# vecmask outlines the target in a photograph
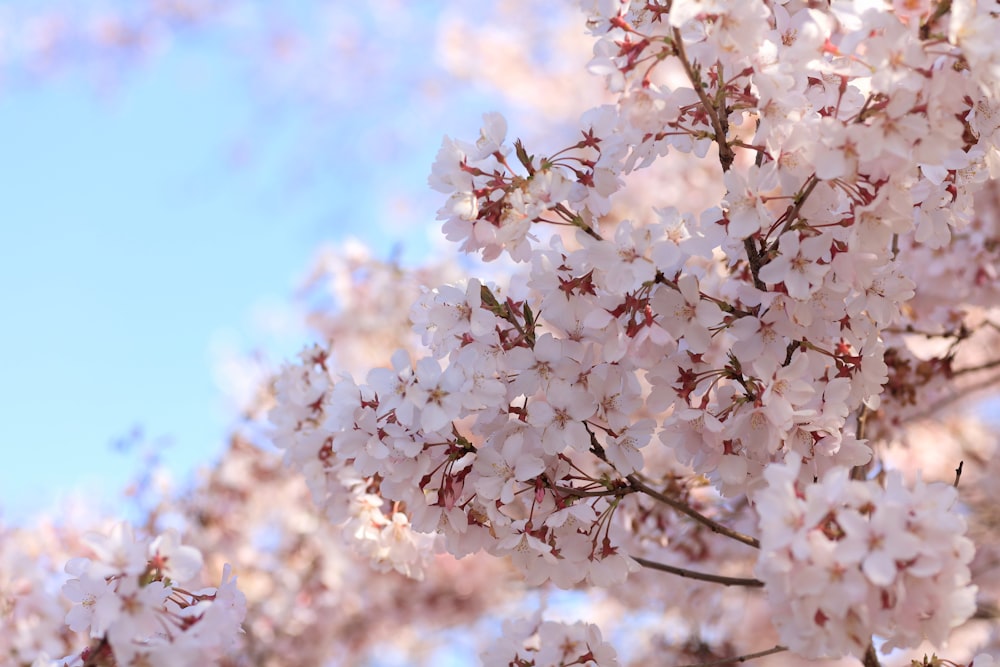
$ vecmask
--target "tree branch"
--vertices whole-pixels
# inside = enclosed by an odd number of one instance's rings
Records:
[[[711,661],[691,664],[682,666],[683,667],[712,667],[720,665],[727,665],[733,663],[742,663],[753,659],[787,651],[787,647],[777,645],[769,649],[761,651],[728,658],[723,658]]]
[[[763,292],[767,291],[766,285],[759,277],[759,272],[763,265],[761,256],[752,237],[748,237],[744,239],[744,247],[746,251],[753,281],[755,288]]]
[[[643,483],[635,473],[627,477],[634,488],[686,515],[709,528],[715,532],[755,548],[760,548],[759,540],[729,528],[698,512],[686,504],[675,499],[669,497]]]
[[[977,606],[976,610],[972,618],[982,620],[995,619],[1000,618],[1000,608],[990,603],[980,602]]]
[[[958,369],[953,370],[951,373],[952,376],[957,376],[990,369],[1000,366],[1000,359],[995,359],[977,366]]]
[[[591,490],[568,487],[553,484],[549,484],[549,488],[560,492],[570,496],[582,498],[611,496],[622,497],[631,493],[635,492],[635,490],[624,487],[613,489],[604,488],[597,490]]]
[[[881,667],[881,664],[879,660],[875,649],[873,643],[870,642],[862,659],[863,667]]]
[[[798,218],[802,208],[806,201],[820,181],[815,175],[811,175],[807,180],[801,192],[796,198],[794,204],[790,205],[784,216],[786,218],[784,226],[766,250],[763,259],[765,264],[769,261],[771,257],[777,250],[781,235],[790,228]]]
[[[674,28],[673,33],[675,52],[683,67],[711,122],[715,135],[715,139],[718,146],[720,163],[724,172],[729,170],[735,158],[735,154],[727,140],[727,129],[728,119],[720,116],[720,111],[705,92],[699,73],[688,59],[683,44],[683,40],[679,29]],[[721,109],[723,115],[726,109]]]
[[[938,402],[922,412],[912,416],[919,419],[927,418],[939,413],[949,406],[968,397],[977,392],[985,390],[996,384],[1000,384],[1000,373],[977,382],[960,388],[948,395],[944,397]]]
[[[677,575],[686,578],[720,584],[727,586],[741,586],[759,588],[765,586],[763,581],[753,578],[730,577],[726,576],[709,574],[669,565],[639,557],[631,556],[635,561],[644,567]]]

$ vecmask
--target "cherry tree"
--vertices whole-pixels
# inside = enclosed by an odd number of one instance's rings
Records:
[[[673,588],[637,574],[640,567],[739,590],[686,613],[703,623],[726,616],[725,608],[761,604],[779,641],[773,646],[739,646],[745,656],[787,651],[808,659],[852,656],[871,666],[898,648],[945,644],[953,630],[979,612],[970,566],[975,553],[958,495],[964,459],[956,456],[952,478],[906,480],[891,464],[890,445],[907,446],[914,424],[955,406],[953,397],[978,390],[964,379],[993,368],[991,230],[978,235],[973,196],[996,172],[996,52],[986,37],[997,27],[995,11],[970,3],[749,3],[745,2],[587,3],[588,25],[596,39],[590,71],[603,75],[616,100],[583,113],[576,138],[567,144],[535,147],[507,137],[507,121],[487,113],[477,141],[445,139],[432,171],[430,185],[448,198],[440,212],[446,236],[467,252],[514,265],[506,279],[465,281],[427,291],[410,313],[428,354],[400,353],[361,380],[336,373],[327,362],[335,347],[309,347],[276,381],[275,440],[335,521],[349,521],[377,495],[385,510],[366,540],[399,571],[412,572],[427,536],[456,557],[482,551],[511,560],[529,584],[603,588],[618,597],[638,582],[645,593]],[[505,626],[503,641],[483,656],[489,665],[616,664],[616,654],[593,624],[561,625],[537,617]],[[632,175],[681,153],[711,163],[722,192],[689,192],[683,213],[669,201],[629,202],[627,215],[615,208]],[[931,297],[945,283],[951,298]]]
[[[153,520],[141,536],[120,523],[76,540],[92,557],[69,561],[67,626],[90,634],[90,648],[70,653],[45,596],[12,598],[11,606],[43,631],[32,646],[69,664],[179,664],[267,653],[256,640],[282,647],[254,664],[278,664],[300,647],[280,623],[299,623],[334,643],[369,642],[320,612],[293,619],[297,603],[311,613],[343,604],[340,576],[310,570],[337,535],[358,563],[384,574],[363,577],[363,624],[400,608],[397,625],[418,627],[424,601],[445,625],[468,625],[528,590],[565,590],[581,618],[567,621],[541,608],[508,620],[480,656],[486,666],[728,664],[757,658],[776,665],[831,658],[847,664],[992,665],[997,652],[996,438],[977,410],[977,400],[998,385],[997,200],[1000,52],[990,39],[1000,30],[1000,6],[983,2],[601,0],[583,3],[581,22],[593,40],[589,72],[607,89],[595,107],[558,110],[559,130],[513,140],[506,117],[488,112],[475,140],[445,138],[431,172],[445,237],[486,262],[478,278],[443,269],[416,276],[358,253],[326,257],[311,285],[333,285],[339,308],[315,312],[311,321],[327,338],[278,370],[254,411],[270,421],[253,431],[281,449],[290,473],[239,439],[199,494],[175,509],[191,521],[185,542]],[[241,515],[281,537],[269,570],[230,520]],[[382,596],[379,576],[420,579],[412,590],[432,592],[412,608]],[[437,599],[450,582],[475,592],[463,608]],[[284,496],[303,514],[267,519],[266,504]],[[204,588],[184,585],[206,561],[218,561]],[[239,584],[253,578],[267,593],[238,592],[226,562],[235,563]],[[298,486],[278,493],[287,474],[306,481],[316,514]],[[490,585],[509,573],[508,563],[521,585]]]

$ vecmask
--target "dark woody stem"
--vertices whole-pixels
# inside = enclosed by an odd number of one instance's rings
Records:
[[[667,505],[706,526],[715,532],[755,548],[760,548],[759,540],[729,528],[698,512],[686,504],[657,491],[644,483],[635,473],[627,477],[635,489]]]
[[[734,663],[743,663],[753,659],[787,651],[787,647],[778,645],[765,650],[733,657],[727,658],[722,658],[711,661],[684,665],[681,667],[714,667],[722,665],[730,665]]]
[[[725,115],[725,109],[720,110],[708,96],[704,89],[700,74],[688,59],[683,44],[683,40],[680,32],[676,27],[673,31],[673,39],[675,52],[683,67],[711,122],[719,152],[719,161],[724,172],[729,170],[735,158],[735,154],[727,140],[727,130],[728,120]]]
[[[879,660],[873,644],[869,643],[862,660],[863,667],[881,667],[881,664]]]
[[[759,588],[764,586],[764,582],[753,578],[730,577],[710,574],[672,566],[632,555],[632,559],[644,567],[677,575],[686,578],[720,584],[727,586],[739,586]]]

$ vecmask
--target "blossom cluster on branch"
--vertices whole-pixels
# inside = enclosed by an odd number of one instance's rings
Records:
[[[939,646],[944,643],[953,627],[974,614],[976,587],[969,584],[973,544],[965,535],[965,521],[953,512],[957,493],[949,483],[917,484],[911,489],[904,487],[899,474],[889,475],[884,487],[874,482],[850,480],[847,469],[832,469],[821,481],[804,489],[797,488],[798,464],[773,464],[764,472],[769,486],[757,496],[757,507],[761,523],[761,555],[757,570],[767,589],[774,616],[784,644],[801,647],[800,652],[809,657],[845,654],[863,655],[874,632],[886,640],[886,648],[917,645],[924,638]]]
[[[71,667],[97,667],[101,665],[172,665],[216,660],[224,655],[235,641],[246,612],[246,602],[227,564],[218,587],[191,591],[185,585],[200,573],[203,562],[201,553],[197,549],[180,543],[176,532],[169,531],[151,540],[137,538],[128,524],[117,524],[109,535],[91,534],[82,538],[96,557],[75,557],[65,567],[72,577],[63,587],[63,594],[74,604],[65,617],[70,630],[85,633],[96,641],[76,657],[59,661]]]
[[[443,232],[462,252],[496,263],[490,278],[452,279],[453,270],[412,275],[353,249],[326,257],[310,285],[328,280],[342,311],[312,313],[312,322],[330,341],[309,346],[271,382],[268,436],[305,481],[321,515],[286,513],[257,523],[278,544],[273,571],[283,568],[293,590],[285,596],[270,582],[250,537],[235,537],[220,508],[249,519],[247,507],[302,499],[301,489],[283,489],[271,459],[240,444],[184,511],[196,517],[190,539],[215,561],[229,548],[250,582],[246,626],[254,631],[241,637],[242,597],[227,574],[217,589],[179,588],[202,558],[168,531],[154,541],[134,537],[126,526],[83,540],[96,558],[70,561],[68,628],[88,633],[95,643],[66,662],[75,666],[182,660],[284,664],[253,645],[261,635],[286,648],[299,644],[309,622],[348,645],[357,627],[325,620],[328,611],[355,600],[359,624],[405,605],[376,588],[343,591],[339,544],[317,526],[338,532],[354,557],[398,585],[402,576],[424,580],[427,603],[452,625],[470,624],[505,597],[488,579],[507,576],[484,564],[483,553],[511,563],[527,586],[573,590],[574,600],[595,617],[574,623],[545,620],[539,613],[504,623],[502,636],[481,654],[485,666],[650,664],[652,659],[715,665],[773,655],[774,664],[843,657],[873,667],[883,659],[876,650],[940,648],[979,619],[997,618],[992,480],[1000,471],[966,400],[997,386],[1000,210],[993,181],[1000,174],[1000,5],[970,0],[585,0],[583,21],[595,41],[588,70],[606,83],[608,101],[584,112],[565,138],[553,132],[550,144],[508,139],[508,119],[491,112],[474,141],[446,137],[433,165],[429,185],[443,196]],[[913,664],[988,667],[1000,642],[994,629],[960,642],[964,652],[954,659],[916,658]],[[442,604],[450,579],[476,583],[476,596]],[[659,626],[651,640],[621,642],[645,623]],[[54,612],[17,607],[20,617],[50,619]],[[419,623],[419,611],[398,611],[399,625]],[[416,291],[448,272],[451,283]],[[332,659],[318,649],[301,664]]]
[[[575,142],[538,150],[508,139],[506,119],[488,113],[477,141],[445,139],[429,183],[449,198],[440,212],[446,236],[489,262],[504,256],[523,269],[504,284],[468,280],[428,291],[410,313],[429,354],[399,353],[360,382],[327,366],[330,350],[316,345],[283,370],[276,384],[275,439],[334,521],[369,526],[356,532],[380,563],[403,572],[420,572],[422,543],[434,534],[439,545],[459,557],[480,550],[510,558],[531,584],[619,586],[641,565],[728,585],[763,586],[784,645],[805,657],[867,656],[875,634],[889,639],[886,648],[941,641],[976,610],[969,572],[972,549],[956,516],[955,492],[905,491],[898,477],[869,477],[880,468],[882,441],[901,428],[906,409],[934,399],[981,328],[970,324],[996,291],[988,279],[961,285],[967,302],[924,304],[919,295],[930,271],[951,271],[949,245],[976,242],[984,264],[995,259],[992,237],[971,240],[974,192],[998,172],[996,54],[981,36],[1000,25],[985,3],[745,2],[585,2],[596,43],[590,69],[605,76],[616,101],[584,113]],[[695,213],[661,207],[632,220],[615,216],[615,199],[637,173],[682,152],[714,162],[726,193]],[[649,498],[672,507],[724,536],[760,550],[756,579],[688,571],[648,558],[675,538],[659,523],[643,522]],[[742,496],[760,519],[761,540],[722,524],[688,500],[699,478],[718,490],[717,509]],[[948,341],[941,353],[920,357],[912,333]],[[789,554],[773,524],[796,519]]]

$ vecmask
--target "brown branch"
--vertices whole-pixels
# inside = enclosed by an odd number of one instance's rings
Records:
[[[951,376],[957,376],[969,373],[978,372],[978,371],[987,370],[1000,366],[1000,359],[996,359],[989,362],[986,362],[978,366],[968,367],[951,371]]]
[[[698,512],[685,503],[669,497],[643,483],[635,473],[627,477],[634,488],[686,515],[709,528],[714,532],[731,538],[742,543],[755,548],[760,548],[759,540],[729,528]]]
[[[867,405],[862,405],[858,412],[856,423],[856,430],[855,437],[859,440],[864,440],[868,420],[872,413]],[[873,456],[867,463],[861,464],[852,468],[850,474],[851,480],[858,480],[862,481],[866,479],[868,473],[874,465],[876,460],[873,449]]]
[[[579,214],[572,211],[564,205],[560,203],[551,209],[563,217],[567,223],[580,229],[593,238],[598,241],[604,240],[599,233],[587,224]]]
[[[110,643],[105,635],[97,645],[90,648],[89,653],[85,650],[87,654],[82,663],[82,667],[98,667],[98,665],[104,664],[105,660],[114,655],[112,653],[109,657],[110,650]],[[83,657],[82,653],[79,657]]]
[[[746,251],[753,281],[754,287],[763,292],[768,291],[765,284],[759,277],[759,272],[763,265],[761,256],[752,237],[748,237],[744,239],[744,247]]]
[[[727,586],[741,586],[759,588],[764,586],[764,582],[754,578],[731,577],[700,572],[673,566],[639,557],[631,556],[635,561],[644,567],[677,575],[686,578],[720,584]]]
[[[683,45],[683,41],[680,31],[675,28],[673,33],[675,52],[704,108],[711,121],[719,151],[719,160],[724,172],[729,170],[735,158],[735,154],[726,139],[727,133],[725,126],[728,121],[720,118],[719,110],[705,92],[702,84],[701,77],[688,59]]]
[[[682,666],[683,667],[712,667],[734,663],[742,663],[753,659],[787,651],[787,647],[777,645],[769,649],[761,651],[728,658],[723,658],[711,661],[691,664]]]
[[[989,603],[980,602],[977,606],[976,610],[972,617],[974,619],[983,620],[987,620],[1000,618],[1000,609],[994,605]]]
[[[996,384],[1000,384],[1000,375],[994,375],[976,383],[961,388],[944,397],[936,404],[931,406],[926,410],[913,416],[914,418],[921,419],[927,418],[939,413],[947,407],[968,397],[973,394],[987,389]]]
[[[624,487],[613,489],[603,488],[599,490],[589,490],[562,486],[549,483],[550,488],[570,496],[581,498],[610,496],[621,497],[635,492],[636,490]]]
[[[930,39],[932,26],[946,14],[951,10],[951,0],[939,0],[935,9],[931,16],[926,19],[920,26],[919,35],[922,40]]]
[[[864,667],[881,667],[881,664],[879,660],[873,644],[869,643],[862,661]]]
[[[807,180],[801,192],[796,198],[795,203],[789,206],[784,215],[786,221],[782,229],[772,243],[766,250],[764,260],[765,265],[770,259],[771,255],[777,251],[780,236],[791,227],[797,219],[806,201],[820,181],[815,175],[811,175]]]

